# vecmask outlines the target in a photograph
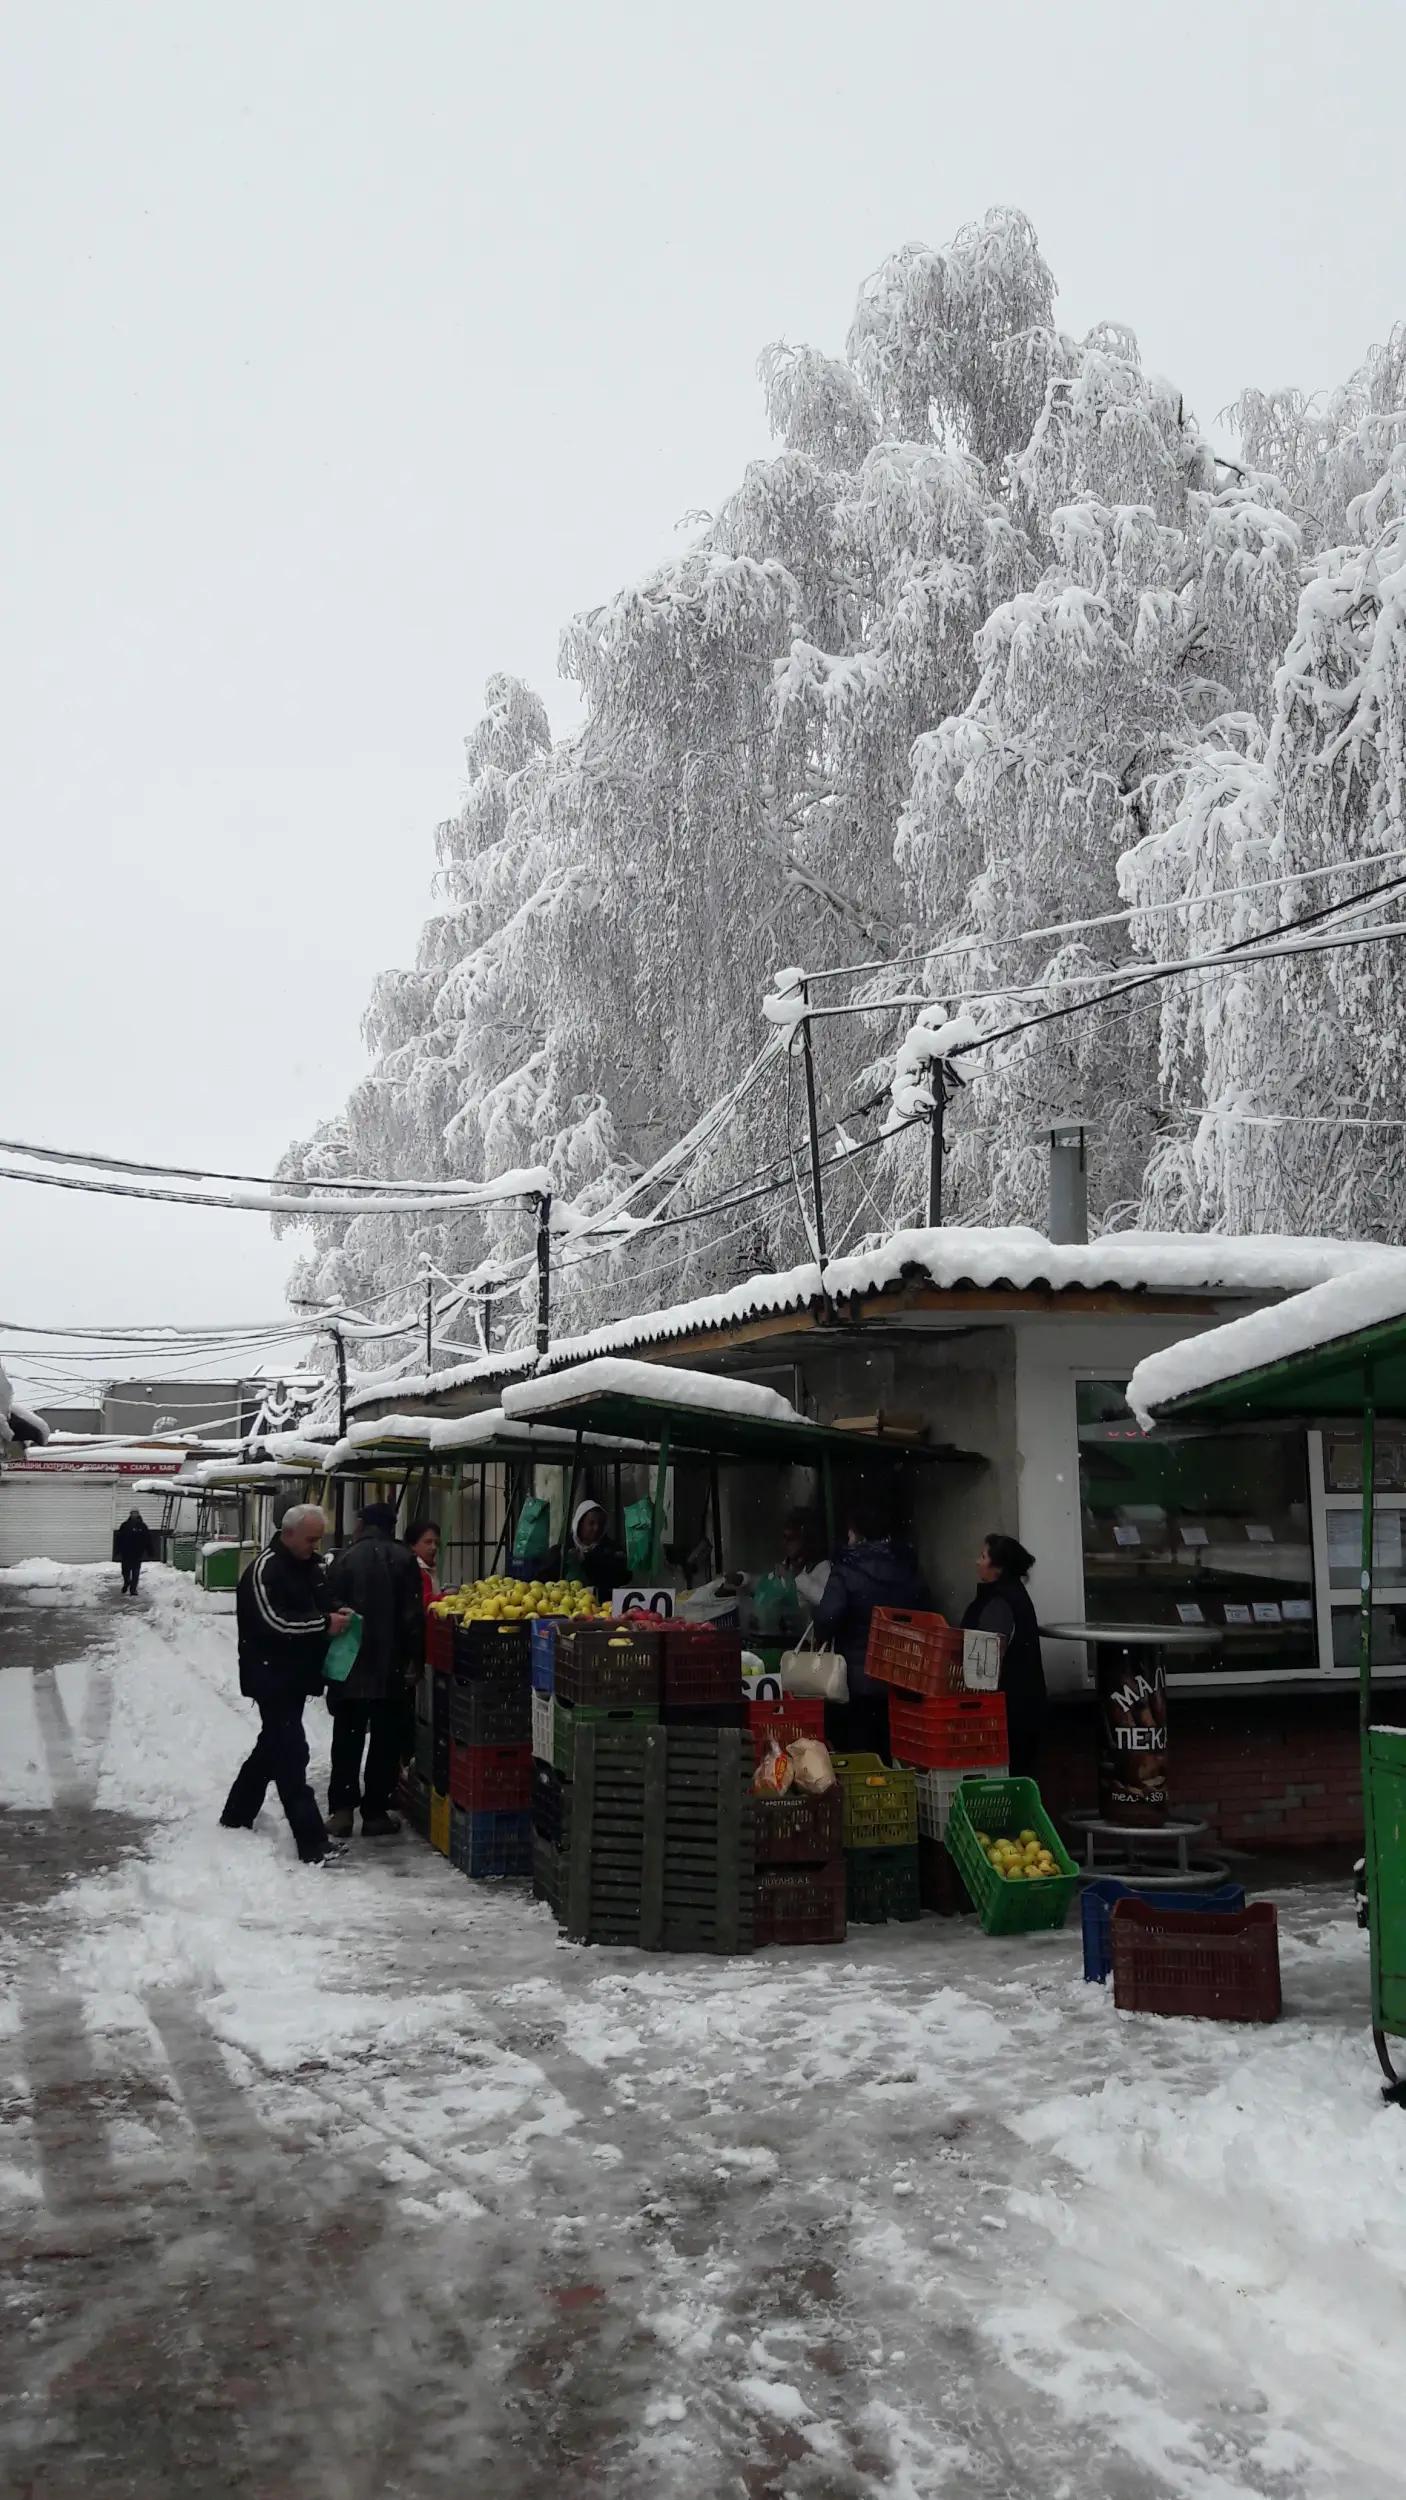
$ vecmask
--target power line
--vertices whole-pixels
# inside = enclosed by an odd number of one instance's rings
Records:
[[[1201,908],[1217,902],[1275,890],[1406,858],[1406,849],[1358,855],[1358,857],[1235,886],[1160,902],[1141,903],[1120,911],[998,936],[968,938],[947,946],[928,946],[897,956],[805,973],[809,982],[855,977],[881,970],[897,970],[911,963],[938,961],[1051,938],[1077,935],[1101,928],[1127,924],[1137,918],[1156,913],[1169,914]]]
[[[461,1193],[466,1189],[486,1186],[463,1179],[445,1182],[321,1178],[301,1183],[281,1177],[173,1166],[157,1162],[116,1157],[80,1150],[65,1150],[0,1138],[0,1152],[16,1152],[33,1159],[155,1178],[241,1183],[271,1191],[294,1187],[350,1193]]]

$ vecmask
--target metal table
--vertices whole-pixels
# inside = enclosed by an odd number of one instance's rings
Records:
[[[1140,1888],[1191,1891],[1211,1888],[1227,1879],[1228,1863],[1217,1859],[1190,1860],[1190,1846],[1209,1829],[1204,1821],[1169,1820],[1156,1826],[1119,1825],[1089,1812],[1065,1815],[1064,1822],[1084,1836],[1084,1872],[1092,1877],[1111,1875],[1125,1881],[1135,1879]],[[1148,1845],[1171,1843],[1175,1850],[1175,1864],[1169,1867],[1139,1867],[1136,1862]],[[1101,1840],[1123,1845],[1123,1863],[1116,1864],[1101,1862],[1097,1853]]]

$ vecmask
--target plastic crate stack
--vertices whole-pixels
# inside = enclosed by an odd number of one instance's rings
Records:
[[[951,1808],[963,1776],[1005,1777],[1009,1764],[1004,1698],[998,1693],[970,1693],[964,1688],[964,1634],[939,1615],[910,1610],[878,1609],[872,1618],[867,1670],[890,1687],[890,1747],[895,1763],[914,1769],[917,1781],[919,1880],[922,1905],[948,1916],[968,1906],[968,1895],[946,1845]]]
[[[529,1624],[483,1620],[457,1624],[453,1629],[448,1705],[444,1816],[446,1853],[465,1874],[481,1879],[529,1876],[532,1864],[531,1786],[532,1782]]]
[[[852,1924],[869,1924],[918,1919],[921,1909],[918,1839],[918,1805],[915,1772],[900,1766],[890,1768],[875,1753],[833,1757],[842,1803],[842,1829],[847,1917]]]
[[[533,1627],[532,1755],[533,1886],[574,1940],[658,1950],[746,1951],[753,1942],[754,1815],[750,1791],[753,1752],[744,1728],[739,1635],[626,1621]]]

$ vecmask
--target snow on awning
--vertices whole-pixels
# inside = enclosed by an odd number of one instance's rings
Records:
[[[548,1413],[583,1399],[608,1395],[633,1397],[717,1414],[789,1424],[806,1422],[796,1407],[780,1393],[759,1384],[619,1358],[597,1358],[546,1379],[536,1379],[504,1390],[503,1413],[513,1419]]]
[[[1149,1356],[1136,1367],[1129,1385],[1128,1401],[1146,1430],[1158,1416],[1171,1415],[1187,1420],[1244,1413],[1325,1416],[1358,1412],[1369,1360],[1379,1411],[1406,1414],[1406,1255],[1379,1250],[1359,1266],[1270,1308],[1245,1316]]]
[[[584,1433],[616,1432],[634,1435],[665,1453],[805,1464],[880,1455],[901,1460],[967,1459],[970,1453],[817,1423],[804,1416],[780,1394],[754,1383],[653,1364],[603,1358],[504,1391],[504,1408],[510,1419],[534,1420],[545,1415]]]

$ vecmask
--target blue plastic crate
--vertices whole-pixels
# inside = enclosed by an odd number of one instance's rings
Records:
[[[1105,1983],[1112,1969],[1111,1916],[1116,1901],[1131,1898],[1174,1911],[1239,1912],[1246,1906],[1243,1886],[1228,1882],[1214,1889],[1184,1892],[1142,1887],[1108,1876],[1089,1883],[1082,1892],[1081,1907],[1085,1981]]]
[[[559,1625],[569,1618],[558,1616],[538,1616],[531,1619],[530,1640],[531,1685],[534,1691],[548,1695],[554,1693],[556,1639]]]
[[[532,1811],[499,1811],[452,1808],[449,1858],[462,1872],[476,1879],[498,1879],[527,1877],[532,1873]]]

